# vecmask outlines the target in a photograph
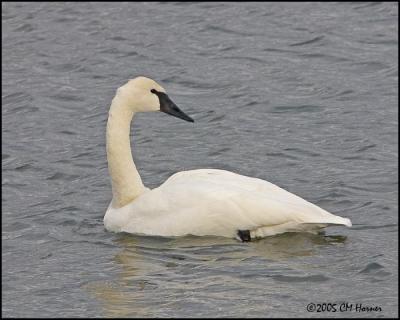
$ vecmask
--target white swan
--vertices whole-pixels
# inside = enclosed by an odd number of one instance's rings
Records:
[[[111,104],[107,126],[107,155],[112,184],[113,198],[104,217],[105,228],[110,231],[162,236],[211,235],[237,238],[244,241],[290,231],[312,231],[330,224],[344,225],[349,227],[352,225],[349,219],[336,216],[301,198],[284,190],[273,184],[263,180],[245,176],[222,170],[208,169],[185,171],[174,174],[161,186],[152,190],[144,186],[132,158],[130,142],[130,123],[136,112],[161,111],[193,123],[191,118],[181,111],[169,98],[161,86],[149,78],[137,77],[119,88]]]

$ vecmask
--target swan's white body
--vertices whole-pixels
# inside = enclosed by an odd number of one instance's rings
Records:
[[[111,107],[107,130],[107,153],[113,188],[113,199],[104,217],[104,225],[108,231],[164,236],[181,236],[190,234],[199,236],[212,235],[230,237],[237,237],[238,230],[249,230],[252,238],[262,237],[290,231],[310,231],[332,224],[351,226],[350,220],[332,214],[301,198],[284,190],[273,184],[263,180],[245,176],[222,170],[208,169],[185,171],[175,174],[159,187],[152,190],[144,187],[132,159],[129,137],[130,123],[135,112],[140,111],[153,111],[161,109],[153,97],[145,95],[153,88],[164,91],[160,86],[150,79],[138,77],[119,89]],[[145,102],[148,110],[142,107]]]

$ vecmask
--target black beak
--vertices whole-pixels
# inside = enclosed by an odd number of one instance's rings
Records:
[[[190,122],[194,122],[194,120],[179,109],[176,105],[168,96],[168,95],[163,92],[156,91],[155,89],[152,89],[151,92],[157,95],[159,99],[160,103],[160,111],[161,111],[165,113]]]

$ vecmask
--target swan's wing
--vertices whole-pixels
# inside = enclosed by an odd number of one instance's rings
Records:
[[[298,224],[307,223],[325,224],[329,223],[346,224],[346,219],[336,216],[273,184],[263,180],[244,176],[222,170],[203,169],[183,172],[174,175],[161,186],[142,196],[133,203],[131,219],[123,231],[163,235],[181,235],[185,234],[204,235],[217,235],[234,236],[238,230],[255,230],[260,228],[281,225],[291,222]]]

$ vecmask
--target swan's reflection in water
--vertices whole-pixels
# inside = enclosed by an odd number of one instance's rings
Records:
[[[311,258],[326,247],[345,244],[346,236],[328,236],[303,233],[287,233],[248,243],[241,243],[231,239],[216,237],[189,237],[169,238],[145,237],[122,234],[115,240],[122,249],[112,260],[121,269],[115,281],[90,283],[86,289],[101,302],[107,317],[186,316],[196,316],[196,310],[220,310],[215,306],[226,304],[228,299],[234,302],[230,308],[235,308],[235,296],[239,296],[243,304],[243,295],[251,297],[258,290],[262,293],[266,285],[270,286],[283,277],[297,281],[302,281],[305,272],[312,264]],[[315,277],[309,277],[307,281],[314,281]]]

